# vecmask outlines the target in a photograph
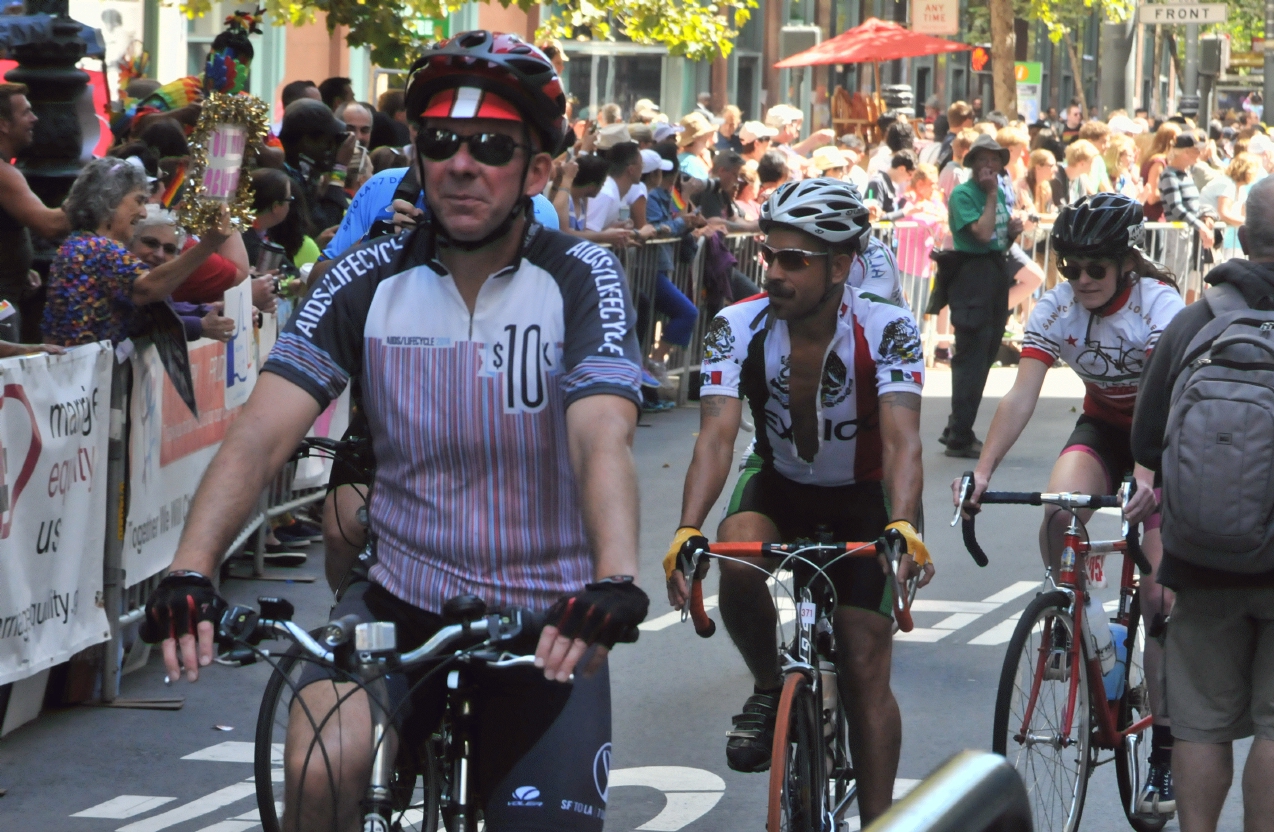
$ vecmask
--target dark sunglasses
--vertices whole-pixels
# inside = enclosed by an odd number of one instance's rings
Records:
[[[1082,274],[1087,274],[1092,280],[1099,281],[1107,277],[1107,263],[1102,261],[1092,261],[1085,265],[1065,262],[1058,265],[1058,272],[1068,281],[1074,282],[1078,280]]]
[[[811,263],[811,258],[824,257],[829,256],[830,252],[816,252],[793,248],[781,249],[775,249],[763,243],[760,247],[761,256],[767,268],[775,262],[786,271],[796,271],[808,267]]]
[[[506,134],[498,133],[482,133],[466,136],[462,136],[452,131],[439,128],[431,128],[421,131],[418,137],[418,147],[427,160],[441,162],[451,158],[457,153],[462,145],[467,145],[470,155],[478,162],[484,165],[496,167],[508,164],[512,159],[517,149],[527,147]]]
[[[151,237],[144,236],[137,239],[139,243],[153,250],[161,250],[170,256],[175,256],[178,252],[178,246],[173,243],[161,243],[158,239]]]

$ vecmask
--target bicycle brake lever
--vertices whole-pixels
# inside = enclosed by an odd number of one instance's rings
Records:
[[[973,485],[973,472],[965,472],[961,478],[959,493],[959,498],[956,505],[953,517],[950,523],[950,527],[955,527],[961,518],[961,514],[964,502],[969,498]]]

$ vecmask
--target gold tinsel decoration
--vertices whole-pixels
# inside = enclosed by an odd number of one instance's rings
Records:
[[[179,209],[181,225],[190,233],[202,235],[215,225],[222,202],[206,195],[204,181],[208,163],[208,147],[215,125],[226,123],[244,125],[246,132],[243,162],[236,192],[228,205],[232,222],[240,231],[250,227],[255,217],[252,208],[254,194],[249,172],[254,168],[269,130],[266,103],[255,96],[213,92],[205,98],[196,128],[189,139],[191,162],[188,174],[190,187]]]

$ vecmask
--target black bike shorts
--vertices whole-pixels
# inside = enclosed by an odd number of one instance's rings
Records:
[[[749,458],[737,484],[726,512],[727,517],[744,511],[763,514],[777,526],[782,542],[816,538],[821,527],[825,527],[835,542],[874,542],[882,535],[889,520],[882,487],[879,481],[829,487],[798,483],[784,477],[754,454]],[[894,598],[891,584],[882,570],[879,560],[874,557],[842,558],[828,570],[837,594],[838,606],[860,608],[891,617]]]
[[[1077,451],[1085,452],[1096,458],[1104,469],[1107,480],[1107,494],[1113,494],[1126,476],[1131,474],[1135,464],[1131,450],[1130,432],[1113,424],[1081,414],[1072,433],[1065,443],[1062,453]]]
[[[600,832],[605,817],[611,749],[611,722],[608,666],[604,665],[589,678],[578,673],[573,684],[550,683],[536,667],[496,668],[450,663],[433,673],[436,663],[386,677],[388,703],[404,743],[416,748],[438,728],[444,712],[449,670],[461,667],[465,682],[472,685],[475,729],[473,787],[484,812],[486,829],[496,832],[554,832]],[[444,625],[441,616],[413,607],[372,582],[351,587],[331,614],[334,619],[352,613],[365,620],[394,621],[397,626],[397,646],[402,653],[418,647]],[[329,668],[310,661],[302,673],[298,687],[344,677]],[[529,653],[533,650],[538,634],[511,649]],[[321,753],[317,752],[310,764],[321,764]]]

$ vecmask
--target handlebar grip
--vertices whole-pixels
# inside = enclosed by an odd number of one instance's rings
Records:
[[[989,562],[987,556],[978,543],[975,531],[975,520],[971,518],[962,521],[962,534],[965,547],[979,567],[986,567]]]
[[[895,617],[898,623],[901,632],[911,632],[914,627],[913,619],[909,609],[906,606],[898,605],[895,610]]]
[[[766,544],[758,542],[715,542],[710,545],[709,551],[713,554],[731,557],[758,557],[766,554],[765,549]]]
[[[985,491],[979,499],[979,504],[1024,504],[1037,506],[1042,504],[1040,492]]]
[[[689,602],[690,606],[690,615],[696,632],[700,637],[708,638],[715,634],[716,627],[715,622],[709,617],[704,609],[703,592],[703,585],[701,580],[693,580]]]

